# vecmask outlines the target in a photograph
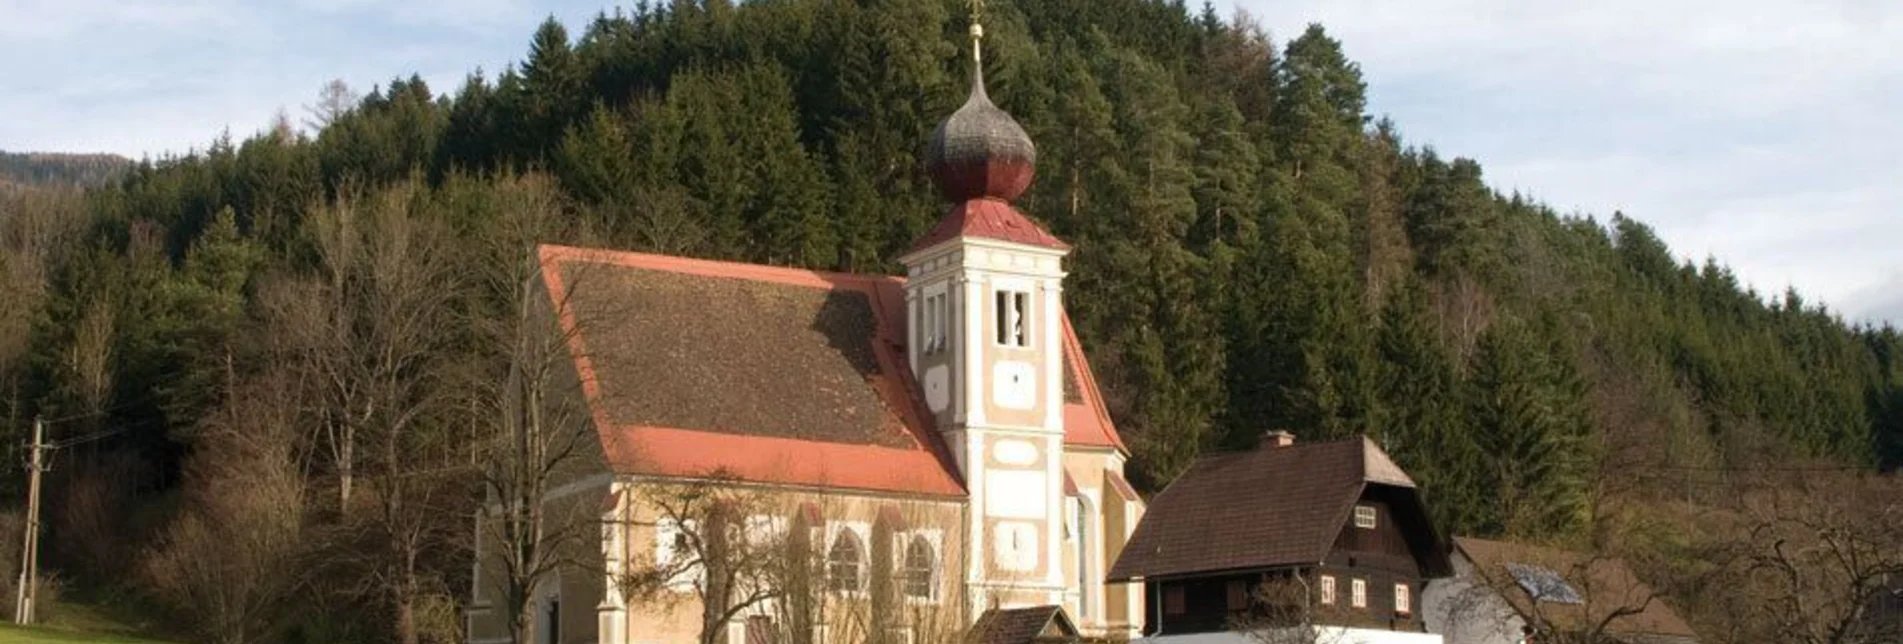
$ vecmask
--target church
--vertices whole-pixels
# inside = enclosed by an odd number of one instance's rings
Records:
[[[987,98],[979,62],[982,28],[972,25],[974,73],[969,99],[937,127],[927,151],[928,170],[949,206],[941,220],[900,259],[904,276],[833,273],[628,252],[549,246],[537,248],[550,315],[564,335],[589,434],[587,451],[544,499],[587,515],[601,530],[534,589],[524,641],[601,644],[886,642],[1057,641],[1134,638],[1146,613],[1142,590],[1103,581],[1145,510],[1123,473],[1128,456],[1065,312],[1062,289],[1069,246],[1012,206],[1033,178],[1036,147],[1019,124]],[[511,640],[496,583],[502,561],[479,528],[467,630],[471,643]]]

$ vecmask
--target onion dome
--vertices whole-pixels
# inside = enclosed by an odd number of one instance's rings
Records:
[[[1028,188],[1034,175],[1035,146],[1023,128],[1007,113],[993,104],[986,95],[981,65],[975,65],[971,95],[964,104],[937,127],[927,153],[927,168],[944,198],[954,204],[976,199],[991,198],[1008,202],[1018,197]]]

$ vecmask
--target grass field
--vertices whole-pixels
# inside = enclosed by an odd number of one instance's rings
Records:
[[[166,644],[153,640],[139,639],[119,635],[87,633],[49,628],[25,628],[9,625],[0,625],[0,644]]]
[[[132,611],[123,605],[109,603],[99,604],[75,602],[68,599],[51,601],[41,607],[40,617],[42,621],[31,627],[20,627],[11,623],[11,609],[0,617],[0,644],[169,644],[163,641],[139,637],[140,633],[151,632],[145,620],[134,617]]]

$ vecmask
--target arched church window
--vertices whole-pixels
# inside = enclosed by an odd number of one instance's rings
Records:
[[[862,545],[857,535],[849,529],[842,528],[836,536],[827,556],[827,574],[829,589],[835,591],[858,591],[862,589],[861,566],[864,559]]]
[[[924,536],[913,536],[906,550],[903,572],[903,590],[906,596],[911,598],[928,599],[933,595],[933,579],[936,557],[930,544]]]

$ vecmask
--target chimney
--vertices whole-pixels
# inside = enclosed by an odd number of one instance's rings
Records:
[[[1295,434],[1284,430],[1273,430],[1265,433],[1262,437],[1262,446],[1272,448],[1282,448],[1292,446],[1295,442]]]

